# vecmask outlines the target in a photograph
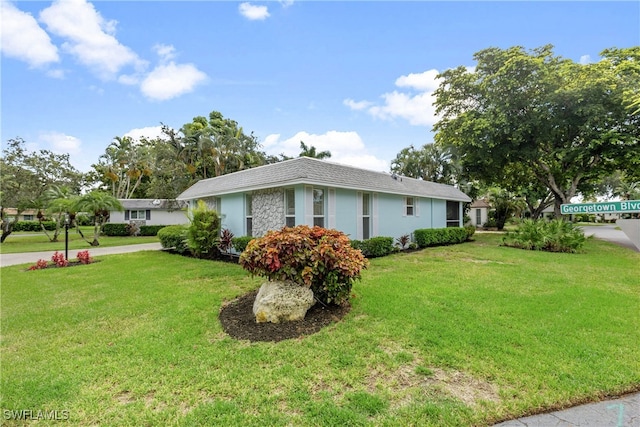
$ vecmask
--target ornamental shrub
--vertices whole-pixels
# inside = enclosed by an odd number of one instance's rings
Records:
[[[574,253],[582,248],[587,239],[581,229],[573,223],[559,219],[555,219],[550,221],[525,219],[515,230],[507,233],[503,239],[503,245],[528,250],[538,250],[552,252],[565,252]]]
[[[358,249],[362,251],[363,255],[367,258],[382,257],[390,254],[396,251],[396,249],[393,244],[393,238],[391,237],[378,236],[368,239],[360,241],[361,240],[352,240],[351,245],[354,249]]]
[[[468,240],[471,229],[468,230],[462,227],[447,227],[449,228],[429,229],[418,229],[414,231],[414,238],[419,247],[422,248],[433,246],[445,245],[462,243]],[[475,232],[475,227],[472,231]]]
[[[187,229],[187,240],[189,248],[195,257],[202,258],[216,258],[220,255],[218,247],[220,240],[220,234],[221,222],[218,213],[214,210],[209,208],[204,201],[199,200],[196,207],[189,211],[189,215],[190,223]]]
[[[102,231],[104,235],[109,236],[130,236],[129,224],[121,223],[106,223],[103,227]]]
[[[68,260],[66,260],[64,254],[56,251],[52,257],[52,262],[58,267],[66,267],[68,264]]]
[[[258,275],[273,280],[290,281],[310,288],[320,302],[328,304],[344,304],[348,302],[353,283],[360,278],[360,271],[368,266],[368,262],[360,250],[352,248],[346,235],[339,231],[315,226],[311,228],[305,225],[293,227],[285,227],[278,231],[270,231],[263,237],[251,240],[240,256],[240,264],[253,275]]]
[[[171,225],[163,228],[158,231],[157,235],[160,241],[161,245],[164,249],[172,249],[176,252],[182,254],[188,252],[189,248],[187,244],[187,225]]]
[[[139,229],[139,235],[142,236],[156,236],[160,229],[164,228],[166,226],[162,225],[141,225]]]
[[[240,236],[238,237],[233,237],[232,240],[232,244],[233,248],[236,252],[241,253],[245,250],[248,244],[254,238],[251,236]]]

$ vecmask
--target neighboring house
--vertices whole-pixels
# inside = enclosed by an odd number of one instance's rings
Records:
[[[163,199],[118,199],[125,209],[121,212],[117,211],[111,211],[109,222],[114,223],[127,223],[134,222],[140,225],[166,225],[185,224],[189,222],[186,213],[186,203],[173,200]]]
[[[480,199],[474,201],[470,206],[469,215],[471,219],[471,224],[477,227],[481,227],[487,223],[488,218],[488,214],[491,208],[490,205],[486,199]]]
[[[307,225],[338,229],[354,239],[361,240],[377,236],[400,237],[422,228],[440,228],[463,225],[463,211],[462,202],[471,202],[468,196],[453,186],[351,167],[307,157],[297,158],[199,181],[178,196],[178,200],[189,202],[190,206],[195,206],[197,200],[202,200],[219,212],[222,218],[222,227],[228,229],[237,236],[261,236],[270,230],[279,229],[284,226]]]
[[[19,213],[17,221],[38,221],[37,214],[38,210],[34,209],[27,209]],[[15,218],[18,211],[16,208],[5,208],[4,211],[5,217],[12,220]]]

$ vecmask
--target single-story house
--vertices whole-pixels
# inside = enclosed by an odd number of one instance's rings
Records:
[[[338,229],[354,239],[362,240],[377,236],[398,237],[411,234],[414,230],[424,228],[443,228],[449,226],[463,226],[463,203],[472,201],[467,195],[453,186],[343,165],[307,157],[301,157],[199,181],[178,196],[177,200],[189,202],[190,207],[195,206],[198,200],[202,200],[221,215],[223,228],[229,229],[235,236],[263,236],[267,231],[279,229],[285,226],[307,225]]]
[[[37,215],[39,211],[36,209],[27,209],[20,212],[17,219],[19,221],[37,221],[38,219]],[[13,220],[16,216],[19,211],[15,208],[5,208],[4,213],[7,219]]]
[[[478,199],[473,202],[470,207],[469,215],[471,219],[471,224],[477,227],[481,227],[488,222],[488,214],[491,208],[491,206],[486,199]]]
[[[174,200],[166,199],[118,199],[124,208],[124,211],[110,211],[109,223],[128,223],[135,222],[141,225],[168,225],[185,224],[189,222],[186,213],[186,203]]]

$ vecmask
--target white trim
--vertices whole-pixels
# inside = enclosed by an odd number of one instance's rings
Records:
[[[327,208],[328,212],[327,219],[327,228],[336,228],[336,192],[335,188],[329,188],[328,191]]]
[[[362,216],[363,218],[363,211],[362,207],[363,199],[363,192],[357,192],[356,195],[356,239],[362,240],[364,234]]]
[[[372,193],[372,237],[378,236],[379,232],[379,227],[378,206],[378,194],[376,193]]]
[[[305,224],[312,227],[314,222],[313,203],[313,186],[305,186],[304,190],[305,198],[305,213],[304,218]]]

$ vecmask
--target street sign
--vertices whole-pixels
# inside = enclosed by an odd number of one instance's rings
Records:
[[[584,213],[591,214],[620,213],[629,213],[640,212],[640,200],[629,200],[625,201],[591,203],[567,204],[561,204],[561,214],[580,214]]]

